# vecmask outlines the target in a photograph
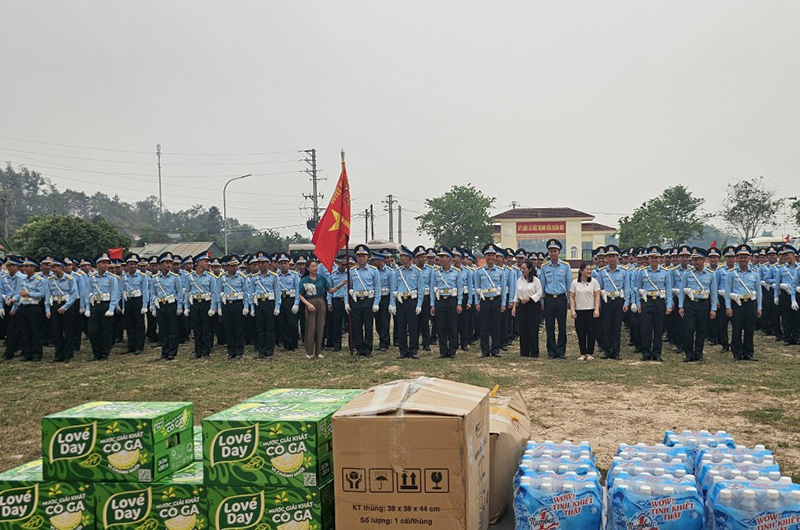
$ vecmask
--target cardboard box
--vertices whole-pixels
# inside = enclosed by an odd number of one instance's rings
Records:
[[[337,412],[333,419],[336,498],[336,527],[349,530],[370,530],[388,526],[402,528],[432,528],[442,530],[487,530],[489,522],[489,390],[440,379],[422,377],[414,380],[399,381],[378,386],[355,398]]]
[[[318,530],[327,530],[334,528],[334,492],[332,480],[320,487],[288,488],[269,486],[208,486],[207,493],[210,530],[272,529],[277,530],[313,529]]]
[[[339,409],[340,404],[322,403],[266,403],[253,402],[239,404],[202,420],[204,451],[204,467],[206,484],[221,486],[252,486],[295,487],[316,486],[326,483],[332,476],[331,418],[334,412]]]
[[[283,388],[281,389],[273,389],[247,399],[243,401],[245,402],[277,403],[282,401],[288,403],[295,403],[299,402],[308,403],[337,403],[341,405],[345,404],[353,398],[363,393],[363,390],[357,389],[313,389],[291,388]]]
[[[154,482],[192,463],[193,459],[192,427],[193,421],[192,404],[183,402],[91,402],[42,418],[42,443],[45,478],[51,480],[70,480]]]
[[[207,510],[203,482],[202,463],[196,462],[170,476],[154,483],[144,484],[125,482],[101,482],[95,484],[97,529],[115,528],[122,530],[135,530],[139,529],[156,530],[192,530],[198,528],[207,528]]]
[[[202,426],[193,426],[193,436],[194,458],[195,462],[202,462],[203,458],[203,445],[202,430]]]
[[[86,482],[44,481],[42,460],[38,459],[13,469],[0,473],[0,530],[38,529],[73,530],[94,530],[95,524],[93,484]]]
[[[509,396],[501,396],[493,392],[490,401],[490,420],[489,424],[490,440],[490,522],[494,523],[499,520],[507,505],[512,501],[513,493],[513,480],[531,433],[531,426],[528,414],[528,408],[520,392],[516,391]]]

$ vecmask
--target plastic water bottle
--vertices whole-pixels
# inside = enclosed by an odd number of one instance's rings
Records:
[[[758,510],[758,503],[756,497],[756,492],[751,489],[745,489],[742,493],[742,498],[739,507],[743,510],[749,512],[754,512]]]

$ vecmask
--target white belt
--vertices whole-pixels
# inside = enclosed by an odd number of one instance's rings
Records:
[[[384,296],[389,295],[389,288],[381,288],[381,295]]]
[[[126,292],[126,297],[129,298],[137,298],[142,296],[142,294],[141,290],[131,290]]]
[[[90,299],[91,303],[103,302],[110,301],[110,297],[111,297],[110,293],[103,293],[99,294],[92,294],[90,295]]]
[[[609,298],[623,298],[624,296],[624,290],[619,291],[607,292],[606,295]]]
[[[210,301],[212,297],[213,296],[209,293],[203,293],[199,294],[194,294],[190,295],[189,300],[190,298],[190,302],[197,301]]]
[[[66,301],[67,297],[66,295],[60,295],[56,296],[51,296],[51,302],[59,303],[64,302]]]
[[[289,291],[284,291],[282,294],[282,296],[287,297],[295,297],[296,295],[296,291],[294,290],[287,290]]]
[[[38,305],[41,301],[41,299],[37,298],[25,297],[21,297],[19,302],[23,305]]]
[[[160,304],[169,304],[175,302],[176,302],[176,298],[174,295],[170,295],[162,298],[158,298],[159,305]]]
[[[402,301],[402,300],[411,298],[412,299],[416,299],[417,297],[417,291],[415,290],[410,291],[412,292],[396,292],[395,294],[396,298]]]
[[[424,290],[424,295],[427,296],[430,294],[430,290],[429,287],[425,287]]]
[[[224,295],[224,298],[229,301],[232,301],[243,300],[243,293],[239,292],[236,292],[232,294],[228,294]]]
[[[468,294],[469,291],[468,286],[464,286],[462,289],[462,293],[464,294]]]
[[[270,301],[274,300],[274,293],[268,292],[269,293],[259,294],[261,295],[256,295],[257,300],[270,300]]]
[[[646,298],[661,298],[661,299],[665,298],[665,292],[663,291],[648,291],[644,294]]]
[[[456,288],[450,288],[448,289],[436,289],[435,296],[437,300],[441,297],[448,297],[457,296],[458,293]]]
[[[369,298],[374,297],[375,291],[373,290],[359,291],[355,291],[351,290],[350,293],[354,298]]]

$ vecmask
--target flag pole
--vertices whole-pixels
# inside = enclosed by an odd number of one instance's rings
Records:
[[[349,258],[349,235],[346,239],[345,252],[345,256],[347,272],[347,291],[346,296],[348,299],[348,306],[349,304],[349,298],[351,290],[351,270]],[[351,357],[354,355],[353,344],[353,328],[351,311],[347,311],[348,319],[348,345]],[[341,157],[342,171],[345,171],[345,152],[343,148],[341,151]]]

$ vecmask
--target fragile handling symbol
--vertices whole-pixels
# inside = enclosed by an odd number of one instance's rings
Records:
[[[365,475],[366,473],[364,469],[343,468],[342,472],[343,480],[343,490],[350,492],[366,492]]]

